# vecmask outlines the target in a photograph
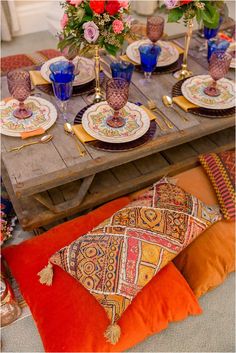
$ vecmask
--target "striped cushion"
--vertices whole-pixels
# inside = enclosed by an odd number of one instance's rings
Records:
[[[199,157],[201,163],[208,175],[212,183],[218,198],[219,203],[223,214],[226,220],[235,220],[235,151],[226,151],[217,154],[215,153],[210,153]]]

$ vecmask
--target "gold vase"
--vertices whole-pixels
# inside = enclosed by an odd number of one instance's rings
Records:
[[[99,46],[97,45],[95,45],[95,52],[94,56],[95,62],[95,80],[96,84],[95,89],[95,94],[93,100],[94,103],[97,103],[103,100],[103,97],[100,85],[100,63]]]
[[[193,19],[190,19],[187,24],[187,31],[185,35],[185,45],[183,58],[183,62],[180,70],[176,72],[175,71],[174,77],[180,80],[191,76],[192,74],[192,72],[188,69],[187,62],[188,55],[190,44],[191,39],[193,30]]]

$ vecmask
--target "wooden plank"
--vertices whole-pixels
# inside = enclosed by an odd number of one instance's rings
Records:
[[[148,186],[163,176],[166,175],[172,176],[198,165],[198,160],[197,156],[191,157],[163,168],[127,181],[123,183],[116,183],[116,187],[111,187],[109,188],[105,185],[96,190],[96,193],[88,194],[83,203],[78,207],[71,208],[64,212],[56,214],[45,208],[42,209],[43,206],[34,201],[34,203],[31,199],[30,210],[31,217],[28,218],[28,222],[23,224],[22,225],[25,230],[32,230],[32,229],[40,226],[49,224],[57,220],[73,214],[87,210],[113,199],[138,190]],[[218,152],[230,149],[235,145],[232,141],[225,146],[217,147],[213,152]],[[29,206],[25,205],[27,210]]]
[[[65,202],[65,198],[64,198],[63,194],[59,188],[52,188],[54,189],[49,189],[48,192],[50,198],[52,202],[52,205],[56,205],[61,203],[64,202]]]
[[[233,127],[228,129],[227,129],[223,131],[218,132],[210,135],[209,138],[212,141],[217,145],[220,146],[226,144],[226,143],[235,139],[235,128]]]
[[[157,169],[161,169],[165,167],[169,164],[165,158],[159,153],[152,155],[147,157],[136,160],[134,163],[135,164],[137,169],[144,175],[149,173],[152,172]]]
[[[188,144],[182,144],[184,145],[177,146],[175,147],[162,152],[162,155],[167,159],[169,163],[174,164],[172,163],[177,163],[186,159],[191,158],[197,156],[197,152]]]
[[[14,173],[10,175],[14,190],[17,196],[27,196],[61,185],[110,168],[139,159],[146,156],[187,142],[229,127],[234,126],[234,117],[230,117],[226,119],[219,119],[215,120],[211,119],[202,119],[202,123],[200,123],[197,129],[193,127],[183,131],[176,131],[164,136],[159,136],[158,139],[154,139],[136,149],[121,153],[106,153],[94,159],[93,161],[76,164],[72,167],[64,169],[38,176],[23,182],[15,177]],[[3,159],[7,164],[7,158],[10,154],[2,153]]]
[[[67,200],[67,201],[72,199],[77,191],[81,186],[82,181],[81,180],[77,180],[77,181],[72,182],[58,187],[57,189],[59,189],[62,193],[65,200]]]
[[[136,168],[135,163],[129,163],[116,167],[111,170],[113,175],[115,175],[116,179],[120,182],[122,182],[133,179],[134,178],[140,176],[140,171]]]
[[[215,149],[217,146],[216,144],[207,137],[203,137],[201,138],[196,140],[189,143],[194,150],[198,153],[205,153]]]
[[[111,171],[112,170],[107,170],[97,174],[96,175],[91,186],[89,190],[90,193],[95,194],[99,193],[101,189],[108,189],[116,187],[119,182],[115,177]]]

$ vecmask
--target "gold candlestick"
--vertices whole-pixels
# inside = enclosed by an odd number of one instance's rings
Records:
[[[96,83],[95,90],[94,100],[93,98],[94,103],[97,103],[103,100],[103,98],[100,85],[100,61],[99,50],[99,46],[97,45],[95,45],[95,56],[94,54],[95,62],[95,79]]]
[[[191,39],[193,30],[193,19],[190,19],[187,24],[187,27],[188,29],[185,36],[185,46],[183,58],[183,62],[180,70],[174,73],[174,77],[180,80],[191,76],[192,74],[193,73],[189,70],[188,69],[187,64],[187,60],[189,49]]]

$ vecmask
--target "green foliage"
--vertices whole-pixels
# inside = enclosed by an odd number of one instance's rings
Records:
[[[182,18],[184,14],[184,10],[183,9],[179,7],[180,8],[175,8],[170,11],[168,15],[168,22],[173,23],[173,22],[177,22]]]
[[[188,20],[196,17],[198,23],[202,22],[206,27],[214,29],[218,27],[220,18],[220,9],[224,4],[224,0],[213,1],[207,0],[196,0],[184,5],[168,10],[168,22],[178,22],[182,17],[186,25]],[[166,7],[162,5],[162,9],[166,9]]]

